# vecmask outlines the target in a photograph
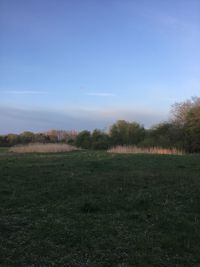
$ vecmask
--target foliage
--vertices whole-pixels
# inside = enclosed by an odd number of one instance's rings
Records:
[[[149,130],[147,138],[148,137],[152,142],[153,146],[168,148],[175,147],[179,148],[183,148],[183,136],[184,134],[182,128],[181,128],[177,125],[170,122],[164,122],[154,126]]]
[[[43,133],[39,133],[25,132],[21,134],[11,134],[0,136],[0,147],[6,147],[18,144],[25,144],[37,142],[44,143],[65,143],[88,149],[100,150],[107,149],[112,146],[121,145],[136,145],[140,147],[157,147],[170,148],[174,147],[178,149],[182,149],[192,153],[200,153],[200,97],[193,97],[189,100],[173,104],[171,112],[173,116],[169,121],[163,122],[156,125],[149,129],[145,129],[142,125],[136,122],[128,122],[124,120],[119,120],[111,126],[108,134],[102,131],[97,129],[92,132],[86,130],[79,133],[73,131],[53,130]]]
[[[27,131],[23,132],[22,135],[21,133],[19,137],[21,141],[21,143],[25,143],[25,144],[29,143],[33,141],[35,136],[34,137],[34,133]]]
[[[171,113],[172,115],[172,119],[171,119],[173,123],[178,125],[180,126],[184,126],[186,122],[188,114],[192,108],[199,107],[200,105],[200,97],[192,97],[192,98],[182,102],[176,103],[172,105]]]
[[[105,133],[97,129],[93,131],[92,136],[92,149],[101,150],[105,150],[109,148],[110,144],[110,140],[109,136]]]
[[[139,124],[135,122],[130,123],[126,121],[122,120],[118,120],[114,125],[113,124],[110,130],[110,134],[111,140],[113,145],[133,145],[137,144],[144,139],[145,134],[145,130],[144,127]]]
[[[85,149],[89,149],[91,148],[92,142],[91,133],[89,131],[85,130],[83,131],[82,131],[77,135],[75,143],[77,147],[80,147]]]
[[[145,139],[138,145],[142,147],[160,146],[164,148],[168,148],[175,147],[179,149],[183,149],[189,152],[193,152],[200,153],[200,98],[194,96],[191,100],[187,100],[184,102],[179,103],[175,103],[172,107],[172,112],[173,116],[171,120],[156,125],[146,132]]]
[[[186,117],[186,120],[184,128],[185,128],[185,139],[186,147],[189,152],[200,152],[200,105],[192,108],[191,108]]]
[[[65,131],[57,130],[54,130],[43,133],[34,133],[27,131],[20,134],[14,134],[0,135],[0,147],[12,146],[18,144],[38,143],[61,143],[66,142],[64,143],[74,144],[75,139],[77,135],[78,134],[74,131]]]
[[[8,144],[12,146],[17,144],[20,140],[20,137],[18,135],[14,134],[9,134],[5,137],[5,141],[7,145]]]
[[[174,116],[172,120],[172,123],[178,127],[182,132],[183,133],[181,137],[185,149],[189,152],[200,152],[200,97],[192,97],[191,100],[188,100],[184,102],[174,104],[173,109],[172,109]]]

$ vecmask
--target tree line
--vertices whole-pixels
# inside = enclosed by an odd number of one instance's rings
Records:
[[[145,129],[144,126],[136,122],[128,122],[124,120],[119,120],[111,126],[108,132],[106,132],[96,129],[92,132],[85,130],[78,133],[74,131],[63,131],[53,130],[46,133],[39,133],[25,132],[19,135],[11,134],[0,136],[0,146],[12,146],[18,144],[24,144],[32,142],[41,142],[45,143],[54,142],[52,143],[62,142],[75,145],[80,148],[101,150],[102,149],[107,149],[110,147],[118,145],[135,145],[141,147],[155,147],[172,148],[172,147],[184,150],[191,153],[200,153],[200,97],[194,97],[190,99],[173,105],[171,111],[171,117],[168,121],[157,124],[149,129]]]
[[[3,147],[8,147],[20,144],[37,143],[74,143],[75,138],[79,134],[75,131],[74,131],[54,130],[50,130],[50,131],[42,133],[35,133],[28,131],[26,131],[20,134],[14,134],[0,135],[0,146]]]

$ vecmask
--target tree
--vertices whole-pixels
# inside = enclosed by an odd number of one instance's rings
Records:
[[[113,145],[133,145],[137,144],[144,139],[145,134],[145,130],[143,126],[142,126],[136,122],[134,122],[130,123],[124,120],[119,120],[111,127],[110,132],[111,140]]]
[[[21,134],[20,134],[19,138],[20,136],[20,142],[23,143],[29,143],[34,141],[34,136],[35,138],[34,133],[27,131],[26,131],[24,132]]]
[[[92,148],[97,150],[101,150],[108,149],[110,143],[109,136],[105,133],[97,129],[95,129],[92,134]]]
[[[151,146],[164,147],[168,148],[173,147],[182,148],[183,146],[183,139],[184,135],[183,131],[177,124],[170,122],[162,122],[164,123],[160,123],[154,126],[148,131],[148,136],[146,137],[150,140],[148,140],[151,145]],[[149,143],[147,142],[146,142],[147,144]]]
[[[172,105],[171,113],[172,115],[172,123],[174,123],[182,127],[183,127],[186,122],[186,119],[189,111],[193,108],[200,106],[200,97],[192,97],[192,98],[183,102],[176,103]]]
[[[91,137],[91,133],[88,131],[85,130],[81,132],[77,135],[76,139],[76,143],[75,141],[77,147],[79,147],[87,149],[91,148],[91,142],[92,144],[91,140],[92,142]]]
[[[186,147],[189,152],[200,152],[200,105],[192,108],[190,110],[187,114],[186,118],[185,127],[184,125],[185,131],[185,139]]]
[[[34,142],[45,143],[49,140],[48,139],[47,136],[43,133],[38,133],[34,134]]]
[[[172,115],[173,113],[172,123],[178,127],[180,131],[184,132],[183,133],[181,138],[185,149],[190,152],[200,152],[200,101],[200,97],[192,97],[191,99],[184,102],[179,103],[175,103],[172,107]]]
[[[6,136],[4,135],[0,135],[0,147],[8,146],[7,139],[6,141]]]
[[[137,144],[143,140],[144,140],[145,135],[145,131],[144,127],[139,124],[135,122],[133,122],[129,124],[127,132],[127,144],[135,144],[133,145]]]
[[[11,146],[15,145],[19,143],[19,136],[16,134],[8,134],[6,137],[7,142],[9,146]]]
[[[123,145],[124,141],[125,143],[126,134],[127,122],[123,120],[120,120],[118,121],[114,124],[111,126],[110,133],[111,140],[113,145]]]
[[[51,130],[47,132],[46,131],[46,135],[49,141],[50,142],[55,143],[59,141],[60,140],[60,136],[59,131],[55,130]]]

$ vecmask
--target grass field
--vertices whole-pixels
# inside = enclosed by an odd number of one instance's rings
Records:
[[[83,266],[98,267],[127,267],[133,266],[156,267],[200,267],[200,156],[146,155],[114,155],[103,152],[75,151],[70,153],[54,154],[37,154],[15,155],[3,153],[0,160],[0,266],[52,266],[79,267]]]
[[[2,152],[7,152],[9,148],[7,147],[0,147],[0,156]]]

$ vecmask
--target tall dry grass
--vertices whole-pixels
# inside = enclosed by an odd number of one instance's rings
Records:
[[[129,154],[159,154],[168,155],[166,154],[173,155],[181,155],[185,154],[184,151],[179,150],[175,148],[168,149],[159,147],[141,148],[134,146],[117,146],[108,150],[109,153]]]
[[[9,150],[10,152],[19,153],[50,153],[67,152],[77,150],[79,149],[75,147],[67,144],[54,144],[50,143],[46,144],[42,143],[29,143],[31,144],[23,145],[18,145],[10,148]]]

